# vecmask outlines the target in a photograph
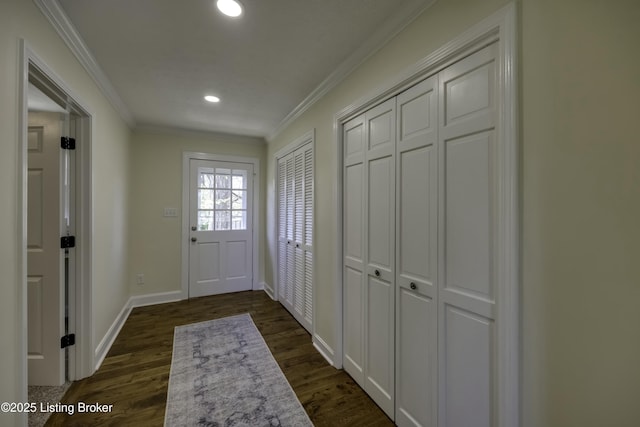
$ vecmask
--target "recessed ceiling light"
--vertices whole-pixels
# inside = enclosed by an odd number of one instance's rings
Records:
[[[216,4],[218,9],[224,14],[231,17],[239,17],[243,12],[242,5],[238,1],[234,0],[217,0]]]
[[[208,95],[204,97],[205,100],[212,103],[216,103],[220,102],[220,98],[216,96]]]

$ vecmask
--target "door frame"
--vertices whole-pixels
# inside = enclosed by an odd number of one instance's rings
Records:
[[[76,345],[70,347],[68,373],[70,379],[75,380],[91,376],[94,371],[94,362],[92,324],[92,219],[92,167],[93,113],[81,99],[25,41],[20,39],[20,62],[18,132],[18,175],[17,179],[18,197],[18,269],[20,280],[18,292],[18,304],[19,310],[17,355],[19,375],[19,392],[27,402],[28,371],[27,354],[27,336],[28,332],[27,319],[27,211],[28,141],[28,100],[29,66],[35,67],[45,76],[81,110],[78,138],[80,142],[76,149],[75,191],[76,197],[75,209],[76,230],[75,267],[70,273],[75,279],[69,290],[69,328],[76,333]]]
[[[182,228],[181,237],[182,241],[181,248],[182,252],[181,295],[181,299],[189,299],[189,271],[190,223],[189,212],[190,160],[207,160],[225,162],[244,163],[253,164],[253,207],[252,211],[253,219],[252,223],[253,227],[252,234],[253,245],[252,249],[253,253],[252,268],[252,290],[257,290],[261,289],[259,281],[259,261],[260,255],[259,251],[260,221],[259,212],[261,191],[260,190],[260,162],[259,158],[228,155],[221,155],[212,153],[194,152],[183,152],[182,177]]]
[[[500,226],[495,235],[499,250],[497,258],[496,284],[498,300],[496,314],[501,320],[497,327],[496,342],[496,366],[501,367],[496,375],[497,399],[495,406],[497,425],[503,427],[519,425],[520,406],[520,218],[518,112],[517,51],[517,8],[515,2],[511,2],[415,64],[375,88],[371,92],[334,114],[334,161],[337,179],[334,183],[336,214],[335,231],[335,259],[336,263],[334,297],[336,302],[333,315],[336,320],[334,332],[336,337],[333,364],[340,369],[343,364],[343,296],[343,126],[346,122],[376,105],[395,96],[471,53],[480,49],[493,42],[498,43],[497,99],[498,103],[498,118],[496,127],[498,142],[503,149],[498,155],[499,185],[497,220]]]

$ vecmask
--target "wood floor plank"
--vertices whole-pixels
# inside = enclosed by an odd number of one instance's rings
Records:
[[[173,303],[136,308],[131,313],[100,368],[92,377],[73,383],[63,398],[64,404],[77,402],[113,404],[113,412],[104,414],[53,414],[45,426],[163,426],[175,327],[245,313],[249,313],[293,389],[313,422],[317,426],[392,426],[392,422],[344,371],[332,368],[312,345],[310,336],[280,304],[271,300],[264,292],[249,291],[194,299]]]

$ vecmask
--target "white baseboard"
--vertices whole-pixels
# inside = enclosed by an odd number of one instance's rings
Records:
[[[131,297],[125,304],[110,327],[105,335],[100,342],[95,350],[94,357],[95,367],[94,372],[98,370],[127,319],[132,309]]]
[[[312,342],[317,351],[324,357],[331,366],[336,367],[334,359],[335,353],[333,349],[317,334],[314,333]]]
[[[130,301],[133,308],[166,303],[180,301],[183,299],[181,291],[172,291],[170,292],[158,293],[145,295],[141,295],[131,296]]]
[[[127,301],[109,329],[96,348],[94,354],[95,368],[94,372],[98,370],[130,314],[133,308],[179,301],[183,299],[181,291],[170,292],[133,296]]]
[[[273,288],[265,282],[261,282],[263,285],[263,289],[271,299],[275,301],[275,293]]]

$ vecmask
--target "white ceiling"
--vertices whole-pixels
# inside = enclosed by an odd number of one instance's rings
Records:
[[[215,0],[57,0],[60,6],[132,116],[137,127],[163,127],[267,137],[272,136],[286,119],[302,109],[314,95],[330,87],[405,25],[432,1],[416,0],[241,0],[246,13],[240,18],[230,19],[220,14],[215,7]],[[218,104],[211,104],[203,100],[204,94],[215,94],[223,100]]]

